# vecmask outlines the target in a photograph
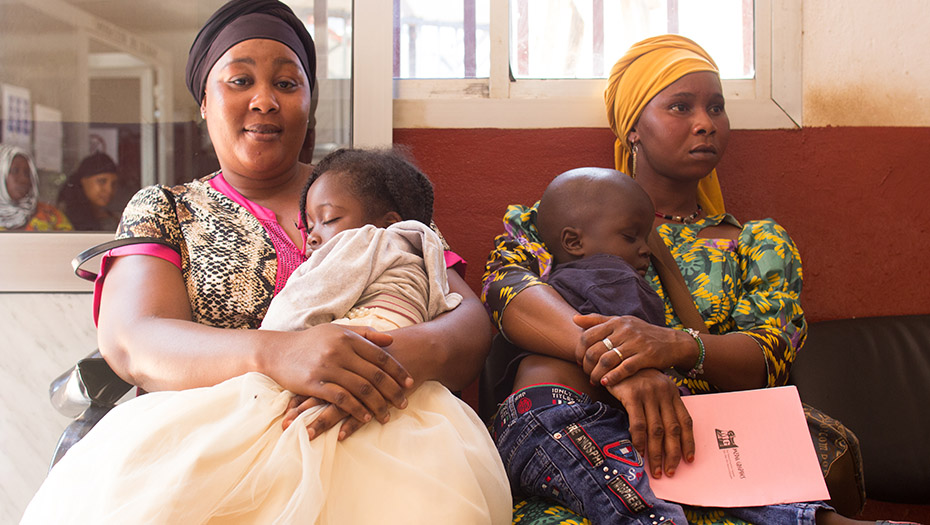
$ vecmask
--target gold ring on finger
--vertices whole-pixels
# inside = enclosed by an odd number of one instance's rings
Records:
[[[624,359],[622,352],[617,348],[611,348],[611,350],[617,354],[619,358],[619,361],[621,364]]]

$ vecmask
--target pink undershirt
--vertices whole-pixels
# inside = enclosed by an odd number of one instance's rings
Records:
[[[280,291],[293,271],[307,259],[303,247],[298,249],[278,222],[273,211],[250,201],[245,198],[226,181],[221,172],[208,181],[212,188],[228,197],[249,211],[261,224],[270,238],[275,250],[277,261],[277,271],[274,295]],[[100,291],[112,257],[128,255],[147,255],[164,259],[181,269],[181,259],[179,254],[169,247],[158,244],[134,244],[111,250],[104,255],[101,262],[101,269],[95,282],[94,297],[94,319],[96,324],[99,311]],[[463,279],[467,262],[452,251],[445,251],[444,256],[447,268],[453,268]],[[304,246],[306,242],[306,233],[301,230]]]

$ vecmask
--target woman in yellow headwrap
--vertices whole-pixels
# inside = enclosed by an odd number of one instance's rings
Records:
[[[688,332],[652,266],[645,277],[665,303],[666,327],[652,325],[634,317],[581,316],[545,283],[553,261],[536,228],[536,207],[510,206],[504,218],[505,233],[498,237],[486,267],[482,297],[503,335],[519,349],[495,391],[499,399],[530,385],[556,383],[581,369],[591,380],[588,396],[621,403],[628,414],[633,445],[642,453],[648,451],[648,462],[656,477],[673,474],[681,459],[693,461],[694,449],[690,418],[680,399],[681,389],[696,393],[739,390],[784,385],[796,353],[807,332],[801,304],[801,261],[796,247],[784,229],[770,219],[741,224],[725,211],[715,169],[726,149],[729,137],[729,122],[716,63],[698,44],[679,35],[663,35],[638,42],[614,65],[605,94],[609,124],[615,135],[615,169],[634,177],[650,196],[656,209],[654,227],[680,268],[704,326]],[[792,522],[802,514],[821,523],[843,518],[822,504],[800,504],[801,511],[784,521],[773,515],[743,517],[756,523]]]
[[[615,168],[620,171],[635,176],[634,144],[629,135],[643,111],[652,99],[664,89],[684,76],[692,73],[707,72],[717,77],[718,69],[714,61],[702,48],[692,41],[678,35],[662,35],[645,40],[635,45],[613,66],[605,93],[608,122],[617,137],[615,144]],[[725,212],[724,205],[715,169],[711,169],[698,183],[698,199],[707,215],[714,215]],[[721,117],[726,118],[724,111]]]

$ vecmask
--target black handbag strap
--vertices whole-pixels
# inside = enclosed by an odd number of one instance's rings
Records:
[[[180,255],[180,251],[178,247],[168,242],[161,238],[149,237],[131,237],[105,242],[87,249],[78,254],[72,261],[72,267],[76,276],[89,281],[94,282],[99,274],[81,268],[87,261],[111,250],[125,246],[137,244],[158,244],[169,247]]]
[[[702,316],[698,311],[679,267],[669,249],[657,231],[653,228],[647,240],[651,253],[653,265],[658,275],[663,288],[668,296],[674,310],[685,327],[691,328],[707,334],[707,327]]]

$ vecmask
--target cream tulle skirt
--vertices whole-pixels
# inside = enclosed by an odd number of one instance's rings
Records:
[[[339,425],[310,442],[304,426],[318,414],[320,406],[304,412],[286,431],[280,425],[291,394],[265,375],[250,373],[209,388],[147,394],[116,407],[54,467],[26,510],[22,523],[146,523],[181,524],[220,523],[382,524],[387,523],[438,524],[502,524],[511,522],[511,494],[504,469],[489,434],[473,411],[438,382],[427,382],[409,396],[406,410],[392,409],[389,424],[369,423],[341,443],[337,439]]]

